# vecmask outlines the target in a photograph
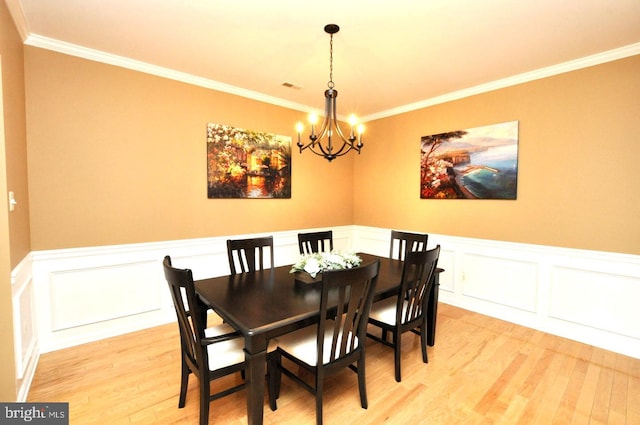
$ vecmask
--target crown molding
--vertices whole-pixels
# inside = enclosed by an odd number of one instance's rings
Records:
[[[450,93],[373,114],[363,117],[363,121],[365,122],[400,114],[444,103],[487,92],[548,77],[628,57],[640,54],[640,42],[630,45],[555,65],[524,73]]]
[[[135,60],[124,57],[42,36],[30,34],[25,41],[25,45],[41,48],[90,60],[120,67],[190,84],[247,98],[291,109],[305,111],[311,110],[308,106],[289,101],[213,80]]]
[[[309,112],[314,109],[309,106],[289,101],[213,80],[123,57],[34,34],[29,34],[25,40],[25,45],[36,47],[137,71],[210,89],[231,94],[274,105],[305,112]],[[388,117],[448,102],[483,93],[560,74],[612,61],[640,54],[640,42],[630,45],[555,65],[524,73],[409,104],[365,116],[361,120],[365,122]],[[22,11],[18,0],[7,0],[7,4],[14,3]],[[22,13],[25,28],[26,32],[26,22]]]

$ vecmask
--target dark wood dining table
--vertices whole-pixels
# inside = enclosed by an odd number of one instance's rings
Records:
[[[203,279],[195,282],[195,288],[203,302],[214,310],[222,319],[240,332],[245,339],[245,348],[247,391],[247,417],[249,425],[263,424],[264,396],[267,348],[269,340],[303,327],[317,322],[319,314],[320,291],[316,285],[296,281],[296,274],[290,273],[291,265],[253,272]],[[375,293],[376,301],[397,294],[401,280],[403,263],[401,261],[364,253],[359,253],[364,265],[379,259],[380,267]],[[428,313],[428,345],[434,345],[439,273],[435,273]]]

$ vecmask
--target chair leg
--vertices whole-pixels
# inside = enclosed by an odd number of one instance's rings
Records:
[[[323,400],[323,378],[318,378],[316,374],[316,389],[315,387],[316,393],[316,425],[322,425],[323,421],[323,410],[322,406]]]
[[[210,395],[210,382],[206,379],[201,379],[200,382],[200,425],[208,425],[209,417]]]
[[[359,388],[361,402],[361,406],[364,410],[368,408],[368,402],[366,390],[365,360],[363,355],[361,359],[357,363],[357,368]]]
[[[273,411],[277,410],[277,398],[279,398],[281,376],[281,372],[280,367],[281,357],[278,352],[273,352],[268,355],[268,381],[269,389],[268,387],[270,406],[271,410]]]
[[[428,363],[427,346],[427,330],[426,332],[427,327],[426,326],[422,326],[421,328],[420,335],[421,344],[423,361],[424,363]]]
[[[281,357],[280,353],[277,353],[277,357],[275,358],[276,370],[275,368],[276,373],[275,378],[276,376],[275,383],[275,399],[278,399],[280,395],[281,385],[282,368],[281,367]]]
[[[178,408],[182,408],[185,406],[187,390],[190,371],[183,357],[182,361],[181,372],[181,383],[180,388],[179,403]]]
[[[393,331],[394,349],[394,354],[395,374],[395,378],[397,382],[401,382],[401,332],[397,331]]]

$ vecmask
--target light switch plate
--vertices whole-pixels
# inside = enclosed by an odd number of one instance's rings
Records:
[[[13,191],[9,191],[9,211],[14,211],[17,204],[17,201],[15,200],[14,193]]]

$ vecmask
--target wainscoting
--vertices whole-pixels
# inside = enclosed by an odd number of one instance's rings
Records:
[[[640,310],[636,305],[640,297],[640,256],[473,239],[430,234],[429,246],[441,245],[440,267],[446,270],[440,277],[440,301],[466,309],[631,356],[640,359]],[[161,265],[164,255],[171,255],[175,267],[192,268],[195,279],[229,274],[225,236],[190,240],[32,252],[12,274],[17,377],[21,400],[25,399],[40,353],[51,351],[170,322],[175,318]],[[333,228],[335,249],[388,255],[390,229],[355,226]],[[273,233],[276,265],[292,264],[298,256],[297,231]],[[233,236],[234,238],[260,236],[251,234]]]

